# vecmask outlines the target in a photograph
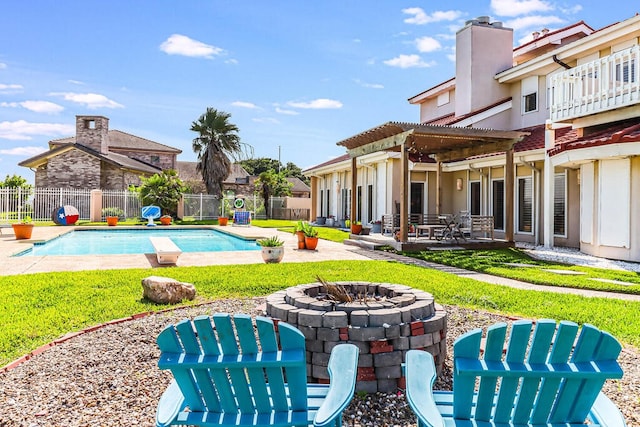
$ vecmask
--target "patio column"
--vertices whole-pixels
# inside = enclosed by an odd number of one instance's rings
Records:
[[[441,215],[442,193],[442,162],[437,160],[436,179],[436,214]]]
[[[555,143],[555,132],[549,119],[547,120],[545,134],[545,155],[543,193],[543,225],[542,229],[544,246],[550,248],[554,246],[554,195],[555,191],[554,184],[554,166],[548,153],[550,149],[554,147]]]
[[[400,174],[401,178],[400,205],[400,218],[399,222],[400,228],[400,242],[408,242],[408,220],[409,216],[408,211],[408,186],[409,170],[408,153],[406,145],[407,141],[406,139],[401,145],[401,163]]]
[[[505,209],[506,213],[505,224],[505,239],[509,242],[514,242],[514,182],[515,178],[514,173],[514,165],[513,156],[514,152],[513,148],[509,148],[505,154],[505,197]]]
[[[317,204],[318,200],[319,184],[317,176],[312,176],[310,181],[311,187],[311,206],[309,222],[315,220],[317,213]]]
[[[354,224],[357,219],[356,216],[357,211],[356,207],[357,179],[357,158],[353,157],[351,160],[351,212],[350,216],[351,224]]]

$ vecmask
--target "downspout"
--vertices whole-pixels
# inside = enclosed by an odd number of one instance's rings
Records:
[[[558,56],[554,54],[552,57],[553,61],[560,65],[566,69],[571,69],[572,67],[567,64],[556,57]]]

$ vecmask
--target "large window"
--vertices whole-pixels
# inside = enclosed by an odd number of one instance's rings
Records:
[[[369,184],[367,187],[367,222],[370,223],[373,221],[373,185]]]
[[[424,204],[423,200],[424,188],[424,183],[420,183],[412,182],[410,186],[410,214],[421,214],[424,212],[423,208]]]
[[[517,199],[518,217],[518,232],[530,233],[533,232],[533,192],[532,177],[523,177],[518,179],[517,183],[518,185]]]
[[[358,221],[362,221],[362,186],[357,186],[357,192],[356,196],[357,200],[356,199],[357,207],[357,214],[355,219]]]
[[[342,219],[345,219],[350,216],[350,204],[351,202],[350,197],[351,197],[350,193],[350,189],[343,188],[341,191],[341,200],[342,212],[341,210]]]
[[[325,191],[326,195],[326,204],[325,209],[324,216],[329,216],[331,211],[330,210],[330,189],[326,189]]]
[[[469,183],[470,199],[470,215],[480,215],[481,209],[481,183],[478,181],[472,181]]]
[[[562,236],[566,236],[566,175],[564,174],[556,174],[554,178],[554,235]]]
[[[504,230],[505,209],[504,192],[504,180],[493,180],[492,183],[492,213],[494,217],[494,229],[500,230]]]

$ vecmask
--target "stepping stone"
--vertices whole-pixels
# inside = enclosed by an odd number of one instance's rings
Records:
[[[553,269],[544,269],[541,271],[545,271],[557,274],[564,275],[585,275],[588,273],[583,272],[567,270]]]
[[[639,284],[637,283],[627,282],[609,279],[595,278],[591,278],[588,280],[592,280],[607,283],[622,285],[627,286],[634,286]]]

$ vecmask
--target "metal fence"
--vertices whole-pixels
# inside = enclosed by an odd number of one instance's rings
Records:
[[[118,216],[124,218],[135,218],[140,217],[142,204],[139,198],[139,193],[125,190],[102,190],[102,217],[103,221],[107,213],[112,216]]]
[[[91,190],[76,189],[34,188],[29,189],[19,188],[0,188],[0,219],[7,222],[20,221],[28,217],[35,221],[51,221],[53,213],[61,206],[71,205],[77,208],[80,215],[80,219],[89,219],[90,215],[90,204]]]

